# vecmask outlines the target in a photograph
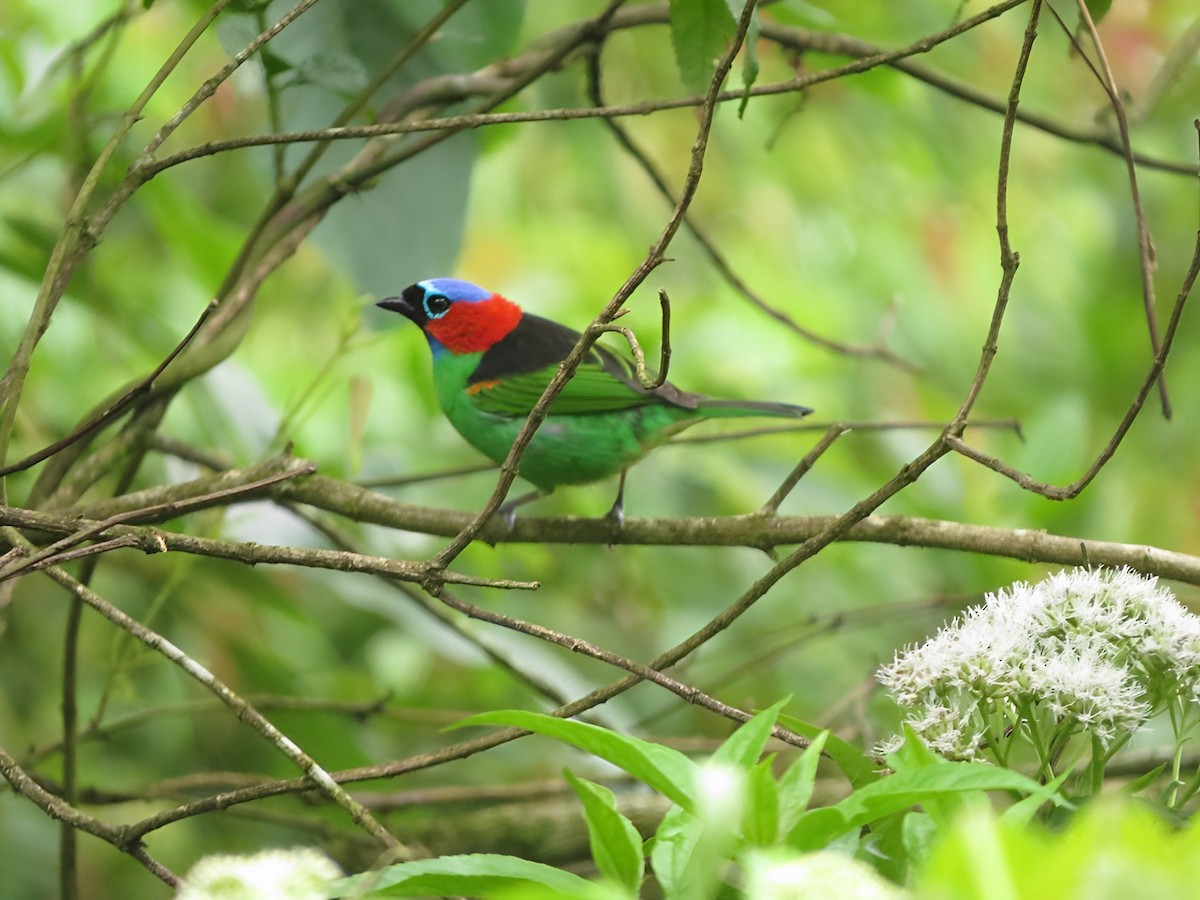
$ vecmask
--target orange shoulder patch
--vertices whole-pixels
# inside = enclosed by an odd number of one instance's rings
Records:
[[[500,380],[487,380],[478,382],[468,386],[465,390],[468,395],[474,395],[479,393],[484,390],[499,386]]]

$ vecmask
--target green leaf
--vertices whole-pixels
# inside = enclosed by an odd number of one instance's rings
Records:
[[[568,770],[564,770],[565,777],[583,804],[593,859],[598,870],[603,876],[627,889],[631,895],[636,896],[640,888],[644,873],[644,858],[641,838],[635,827],[618,809],[612,791],[605,787],[578,777]]]
[[[354,197],[331,207],[311,238],[367,295],[388,296],[403,282],[453,270],[462,241],[471,177],[480,152],[478,135],[463,133],[403,162],[382,178],[360,188]],[[433,0],[357,0],[351,3],[320,3],[292,23],[260,55],[283,131],[325,128],[344,110],[347,99],[368,83],[371,74],[384,70],[442,4]],[[491,0],[469,4],[379,92],[384,98],[432,75],[473,71],[515,50],[525,9],[521,0]],[[216,31],[226,49],[236,53],[261,29],[257,16],[231,15],[220,18]],[[308,184],[342,168],[361,150],[361,143],[334,141],[308,179]],[[265,21],[274,21],[294,4],[289,0],[276,0],[264,12]],[[282,152],[289,167],[310,153],[311,145],[297,145]],[[372,124],[376,110],[368,106],[352,124]],[[263,151],[254,157],[267,162],[275,156]]]
[[[940,833],[938,826],[931,816],[921,812],[914,811],[904,816],[901,826],[901,835],[908,867],[911,869],[919,867],[928,857]]]
[[[820,849],[837,837],[885,816],[930,800],[974,791],[1007,790],[1037,795],[1059,806],[1070,806],[1067,801],[1032,779],[1007,769],[981,763],[947,762],[943,764],[896,773],[865,786],[833,806],[808,811],[802,815],[788,837],[789,844],[803,850]]]
[[[889,755],[888,760],[889,765],[897,772],[925,768],[929,766],[944,764],[947,760],[932,751],[924,741],[909,725],[905,724],[902,728],[904,741],[898,749]]]
[[[949,761],[931,750],[923,740],[909,725],[905,724],[902,729],[905,740],[898,749],[888,755],[887,761],[895,773],[912,772],[933,766],[946,765]],[[963,811],[964,794],[951,793],[936,797],[932,796],[924,799],[923,804],[924,810],[940,823],[947,824]]]
[[[785,834],[790,832],[806,809],[812,795],[821,753],[830,735],[829,731],[822,731],[813,738],[810,746],[791,765],[778,781],[778,800],[779,832]]]
[[[757,54],[757,44],[761,31],[761,24],[757,6],[752,13],[742,49],[743,64],[742,69],[744,92],[738,108],[739,119],[743,116],[750,98],[750,90],[757,79],[760,69]],[[740,19],[746,0],[726,0],[730,12],[736,23]]]
[[[1168,763],[1164,762],[1139,776],[1126,784],[1122,788],[1122,792],[1131,796],[1136,794],[1143,790],[1150,785],[1166,770]]]
[[[997,816],[993,810],[984,806],[961,818],[935,842],[928,862],[914,875],[916,896],[988,900],[992,898],[1093,897],[1116,898],[1189,898],[1195,896],[1200,874],[1200,832],[1193,828],[1174,828],[1163,822],[1154,808],[1113,794],[1088,804],[1059,832],[1049,832],[1039,823],[1016,823]]]
[[[550,866],[513,857],[494,854],[469,854],[442,857],[393,865],[379,873],[365,873],[338,881],[330,889],[329,897],[364,896],[409,896],[454,895],[487,896],[514,889],[539,888],[537,894],[523,892],[523,896],[555,896],[569,898],[596,898],[604,895],[597,886],[578,876]],[[365,888],[366,894],[355,893]]]
[[[686,898],[706,895],[704,889],[712,879],[711,866],[705,865],[703,850],[704,823],[676,805],[664,817],[655,834],[650,858],[655,878],[661,887],[665,897]]]
[[[671,36],[677,63],[684,85],[697,92],[706,90],[713,75],[717,61],[728,46],[735,33],[735,22],[724,0],[670,0],[669,5]]]
[[[1041,795],[1035,794],[1026,797],[1014,804],[1004,811],[1001,817],[1004,823],[1026,825],[1032,822],[1037,813],[1045,803],[1045,799]],[[1068,769],[1046,784],[1045,789],[1057,793],[1072,773],[1072,769]]]
[[[824,751],[838,766],[854,788],[859,788],[881,778],[878,763],[855,746],[817,726],[799,719],[782,714],[778,721],[785,727],[815,741],[820,735],[826,735]]]
[[[730,764],[745,770],[749,770],[756,765],[770,737],[781,710],[791,699],[790,695],[760,712],[735,730],[712,755],[711,761]]]
[[[1112,5],[1112,0],[1085,0],[1085,4],[1092,19],[1094,24],[1098,25],[1103,18],[1107,15]]]
[[[758,846],[765,847],[774,844],[780,832],[780,790],[772,769],[774,755],[763,760],[751,770],[747,785],[748,791],[747,804],[743,816],[743,834],[747,841]]]
[[[519,710],[500,710],[472,716],[456,724],[455,728],[476,725],[506,725],[549,736],[606,760],[688,810],[695,809],[694,787],[697,767],[688,757],[670,748],[585,723]]]

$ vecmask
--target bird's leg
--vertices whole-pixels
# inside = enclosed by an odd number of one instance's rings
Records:
[[[627,469],[622,469],[620,475],[618,491],[617,495],[612,506],[605,517],[610,520],[619,528],[623,526],[624,522],[624,494]]]
[[[496,515],[500,516],[505,523],[507,528],[511,531],[515,523],[517,508],[547,495],[550,491],[535,490],[506,501],[497,510]]]

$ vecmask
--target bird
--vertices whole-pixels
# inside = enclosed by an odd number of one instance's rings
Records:
[[[580,332],[526,311],[506,297],[460,278],[438,277],[417,282],[375,305],[403,316],[422,329],[431,351],[434,386],[441,411],[465,440],[497,464],[505,459],[532,409],[564,359],[580,339]],[[797,419],[812,413],[811,408],[787,403],[721,399],[683,391],[667,381],[653,389],[641,385],[631,361],[598,344],[592,347],[555,401],[518,462],[519,475],[538,490],[507,502],[500,510],[511,526],[516,507],[553,491],[557,486],[587,484],[620,473],[618,496],[608,515],[619,524],[623,522],[625,473],[628,467],[681,431],[705,419],[760,416]]]

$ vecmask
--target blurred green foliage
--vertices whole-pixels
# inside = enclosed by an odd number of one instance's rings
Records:
[[[847,345],[886,344],[910,369],[830,351],[798,337],[730,289],[686,230],[631,303],[627,323],[650,348],[658,343],[657,289],[673,298],[671,380],[694,391],[810,404],[820,421],[929,422],[929,428],[853,432],[839,441],[783,504],[783,515],[839,514],[893,476],[955,411],[974,373],[1000,280],[995,225],[1000,116],[887,68],[820,85],[719,109],[693,217],[752,289],[804,327]],[[451,140],[342,201],[305,245],[261,287],[249,333],[234,355],[174,399],[162,432],[243,465],[290,446],[328,475],[352,479],[420,475],[479,460],[436,411],[422,336],[368,311],[369,302],[419,279],[452,273],[488,286],[551,318],[582,328],[640,261],[671,209],[599,120],[495,125]],[[379,716],[263,710],[328,770],[405,757],[450,743],[436,728],[462,713],[546,702],[383,583],[358,575],[267,568],[122,550],[98,566],[95,590],[170,638],[241,693],[387,705]],[[1020,421],[1023,440],[1010,429],[970,428],[970,442],[1045,481],[1073,481],[1105,444],[1150,365],[1128,181],[1119,155],[1019,127],[1009,183],[1009,225],[1021,262],[993,370],[975,415]],[[205,157],[159,174],[120,214],[73,280],[32,362],[10,459],[60,438],[116,388],[148,372],[186,332],[220,284],[271,191],[276,152],[268,146]],[[945,551],[842,543],[809,561],[673,675],[746,710],[795,693],[790,712],[867,746],[891,725],[869,687],[874,666],[983,592],[1046,567]],[[207,4],[193,0],[139,4],[14,0],[0,10],[0,352],[16,348],[70,198],[113,126]],[[1151,403],[1101,477],[1075,502],[1046,501],[965,460],[948,457],[881,511],[1200,552],[1199,325],[1186,316],[1167,370],[1176,416],[1167,422]],[[531,546],[471,546],[455,568],[482,576],[541,580],[537,593],[461,590],[468,599],[645,661],[710,620],[770,566],[755,549]],[[317,126],[441,4],[325,2],[277,48],[283,110],[270,110],[262,71],[249,64],[172,137],[168,150],[283,128]],[[81,786],[134,798],[95,809],[109,821],[140,818],[165,803],[142,792],[163,781],[168,799],[221,790],[222,778],[188,788],[169,781],[211,772],[293,777],[287,761],[225,711],[169,710],[80,747]],[[813,443],[819,431],[664,448],[630,474],[629,516],[724,515],[754,511]],[[1114,6],[1100,27],[1118,83],[1129,92],[1136,148],[1149,156],[1194,165],[1200,70],[1192,59],[1160,91],[1152,75],[1196,16],[1190,0]],[[0,744],[20,759],[57,738],[66,594],[35,574],[20,581],[0,623]],[[202,692],[162,659],[85,613],[80,655],[82,723],[201,700]],[[223,813],[151,834],[149,852],[179,872],[202,853],[344,839],[344,816],[283,799]],[[598,4],[471,2],[402,77],[476,69],[600,8]],[[784,0],[762,17],[897,48],[983,8],[956,0],[909,4]],[[1047,19],[1023,92],[1023,107],[1075,128],[1110,121],[1104,92]],[[615,105],[685,95],[665,24],[622,29],[603,42],[604,100]],[[1197,226],[1194,178],[1145,168],[1139,182],[1156,250],[1155,286],[1164,316],[1187,267]],[[44,896],[56,869],[56,826],[26,802],[0,792],[0,898]],[[113,186],[153,134],[258,26],[242,13],[183,58],[102,177]],[[1020,9],[914,60],[1003,100],[1026,21]],[[526,742],[370,788],[505,784],[557,775],[566,753]],[[656,738],[720,738],[731,725],[645,684],[595,712],[598,721]],[[273,507],[257,504],[192,514],[171,526],[210,536],[324,547],[323,536]],[[487,630],[486,638],[571,697],[614,679],[612,669],[522,636]],[[695,133],[694,109],[622,121],[677,190]],[[87,896],[166,895],[137,864],[90,840],[81,846]],[[406,502],[474,511],[493,490],[493,473],[422,483],[392,492]],[[520,111],[587,104],[582,66],[573,60],[504,105]],[[759,85],[844,61],[813,52],[796,58],[761,40]],[[443,540],[362,527],[356,537],[376,554],[420,560]],[[561,491],[529,513],[601,515],[612,499],[606,486]],[[151,453],[134,488],[195,477],[195,465]],[[26,497],[37,470],[8,478],[10,503]],[[60,756],[48,751],[35,771],[59,779]],[[81,77],[72,52],[91,34]],[[352,142],[328,156],[331,167],[358,150]],[[92,31],[113,14],[129,18],[112,30]]]

